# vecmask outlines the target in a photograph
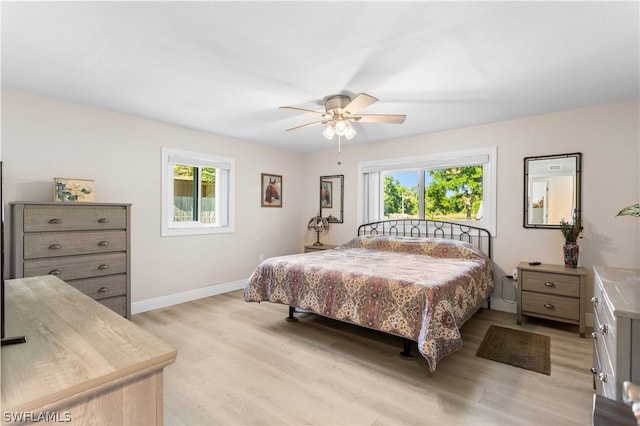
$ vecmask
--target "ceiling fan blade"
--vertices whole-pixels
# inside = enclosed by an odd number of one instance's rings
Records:
[[[322,120],[324,121],[320,121],[309,123],[295,127],[287,129],[286,131],[293,131],[308,127],[309,127],[321,124],[326,124],[330,121],[328,120]]]
[[[362,93],[355,98],[347,105],[343,109],[348,112],[352,115],[364,109],[378,101],[378,99],[372,96]]]
[[[279,108],[282,109],[286,109],[298,112],[309,113],[323,115],[326,113],[323,111],[317,111],[306,109],[296,107],[284,106]]]
[[[404,123],[407,115],[389,114],[357,114],[359,115],[352,116],[351,119],[357,122],[367,122],[388,123],[392,123],[399,124]]]

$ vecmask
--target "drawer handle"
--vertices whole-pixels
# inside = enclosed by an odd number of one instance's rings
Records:
[[[109,268],[110,267],[106,264],[102,264],[98,266],[98,269],[101,270],[105,270]]]
[[[60,219],[54,218],[48,221],[49,224],[60,224],[63,222]]]
[[[109,220],[106,218],[100,218],[98,221],[98,223],[104,224],[109,223]]]
[[[594,340],[597,339],[597,334],[595,331],[591,333],[592,340],[593,338]]]
[[[107,287],[103,287],[99,288],[97,292],[100,293],[105,293],[109,291],[109,288]]]
[[[98,244],[98,246],[105,247],[109,245],[107,241],[100,241]]]
[[[61,249],[61,245],[59,244],[53,244],[49,246],[49,249],[54,250]]]
[[[599,327],[599,331],[603,333],[607,333],[608,332],[608,328],[607,324],[601,324]]]
[[[61,274],[61,271],[56,269],[49,271],[49,275],[53,275],[56,276]]]
[[[554,288],[556,287],[554,283],[552,282],[545,282],[544,285],[549,288]]]
[[[555,307],[554,305],[549,303],[545,303],[544,306],[545,308],[550,309],[554,309]]]

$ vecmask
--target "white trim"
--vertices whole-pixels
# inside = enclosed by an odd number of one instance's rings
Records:
[[[407,169],[438,168],[462,166],[488,163],[490,159],[488,152],[475,153],[475,151],[469,151],[455,152],[443,154],[437,154],[419,157],[399,158],[373,162],[363,163],[362,172],[364,173],[388,171],[393,169],[402,170]]]
[[[238,281],[225,283],[174,294],[132,303],[131,309],[132,314],[136,314],[175,305],[191,301],[221,294],[241,289],[243,289],[247,280],[240,280]]]
[[[161,237],[172,236],[231,233],[235,232],[235,159],[169,148],[162,147],[162,161],[161,170],[162,176]],[[191,222],[179,224],[172,222],[173,203],[173,175],[168,166],[177,160],[181,163],[202,167],[212,167],[226,171],[216,179],[216,205],[217,219],[215,224],[207,224]]]

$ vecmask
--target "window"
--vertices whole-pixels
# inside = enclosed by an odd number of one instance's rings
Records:
[[[415,158],[404,158],[363,163],[359,163],[359,188],[361,188],[358,209],[362,223],[395,218],[418,218],[460,222],[489,229],[494,237],[496,233],[495,216],[496,206],[496,177],[495,166],[497,151],[495,147],[432,155]]]
[[[230,232],[234,231],[233,224],[234,160],[227,158],[195,153],[186,151],[162,148],[162,191],[163,197],[162,220],[162,236],[185,235]]]

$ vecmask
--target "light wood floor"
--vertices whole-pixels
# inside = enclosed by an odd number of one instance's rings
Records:
[[[299,322],[286,322],[287,306],[266,303],[245,303],[240,290],[134,316],[132,321],[178,348],[177,362],[164,369],[164,410],[166,424],[285,425],[380,425],[384,424],[483,425],[591,425],[592,383],[592,348],[590,339],[578,338],[577,327],[530,319],[522,325],[521,329],[548,335],[551,339],[551,376],[544,375],[476,357],[475,353],[488,327],[493,324],[517,328],[514,314],[485,310],[474,315],[462,328],[464,348],[440,361],[436,373],[430,374],[424,359],[418,354],[414,361],[400,359],[401,339],[309,314],[297,314]]]

